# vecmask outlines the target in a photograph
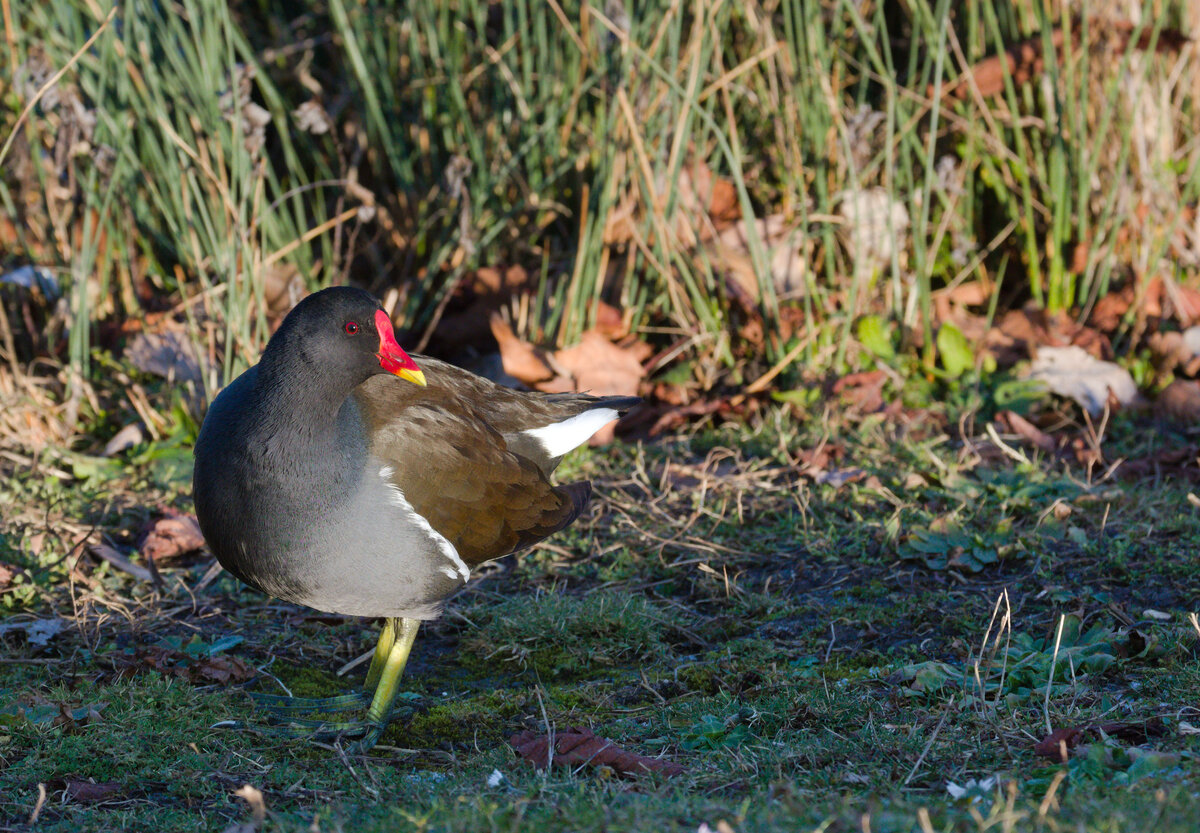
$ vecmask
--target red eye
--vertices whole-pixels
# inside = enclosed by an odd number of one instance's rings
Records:
[[[344,328],[345,333],[352,336],[357,334],[359,330],[359,325],[353,321],[349,321],[345,323]]]

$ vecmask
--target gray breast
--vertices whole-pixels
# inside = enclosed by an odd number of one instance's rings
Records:
[[[374,459],[369,459],[358,488],[334,517],[314,526],[320,530],[307,557],[293,562],[297,587],[303,587],[302,598],[290,599],[320,610],[348,615],[429,619],[439,615],[444,600],[464,585],[471,573],[451,543],[416,512],[398,488],[391,481],[391,469]]]

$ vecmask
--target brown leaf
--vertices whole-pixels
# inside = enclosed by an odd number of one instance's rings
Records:
[[[144,648],[121,664],[125,669],[141,665],[195,684],[222,683],[238,683],[252,678],[256,672],[250,664],[238,657],[222,656],[196,658],[162,645],[154,645]]]
[[[186,333],[172,328],[161,333],[142,333],[136,336],[126,350],[126,358],[141,371],[162,377],[177,383],[200,383],[203,375],[200,362]]]
[[[833,386],[833,393],[842,395],[849,404],[863,413],[875,413],[882,409],[883,405],[882,389],[888,378],[883,371],[876,371],[853,373],[839,379]]]
[[[1008,73],[1016,86],[1026,83],[1043,74],[1045,64],[1044,41],[1041,33],[1008,46],[1003,56],[991,56],[978,62],[968,69],[966,76],[972,76],[980,95],[985,97],[1000,94],[1004,89],[1005,70],[1003,65],[1006,61]],[[1105,47],[1115,52],[1123,52],[1131,46],[1139,50],[1150,49],[1152,32],[1143,31],[1137,40],[1133,41],[1134,24],[1128,21],[1094,18],[1088,22],[1093,33],[1104,32]],[[1159,31],[1155,47],[1158,52],[1176,51],[1191,41],[1181,30],[1165,28]],[[953,96],[963,100],[969,99],[973,93],[966,77],[942,88],[942,96]],[[1061,27],[1055,27],[1050,34],[1051,47],[1057,52],[1062,50],[1066,37]],[[1070,33],[1071,41],[1078,45],[1082,28],[1080,19],[1074,19],[1071,24]],[[934,88],[931,84],[927,90],[928,95],[934,96]]]
[[[1034,750],[1038,755],[1062,762],[1066,762],[1069,758],[1069,750],[1078,744],[1085,731],[1085,728],[1075,727],[1057,729],[1035,744]]]
[[[629,319],[623,314],[621,310],[603,301],[596,301],[593,307],[595,318],[595,329],[601,334],[614,341],[624,338],[629,332]]]
[[[1185,425],[1200,424],[1200,382],[1191,380],[1175,379],[1159,395],[1155,403],[1155,410],[1161,416],[1169,420]]]
[[[1052,437],[1030,422],[1023,417],[1011,411],[1003,411],[997,416],[1004,421],[1013,432],[1018,434],[1037,448],[1047,453],[1055,453],[1057,445]]]
[[[477,295],[496,295],[507,297],[513,294],[528,284],[528,272],[522,267],[517,265],[502,268],[486,266],[478,269],[469,285]]]
[[[186,667],[186,675],[194,683],[216,682],[223,683],[234,683],[243,682],[253,677],[255,673],[254,669],[245,661],[238,657],[217,656],[206,659]]]
[[[0,590],[4,590],[11,585],[13,580],[20,569],[6,562],[0,562]]]
[[[438,321],[430,343],[437,346],[436,352],[447,355],[470,347],[487,353],[491,348],[492,334],[489,327],[490,317],[517,295],[528,292],[528,273],[520,266],[505,267],[483,267],[459,282],[452,294],[444,314]]]
[[[1094,328],[1082,326],[1064,312],[1053,316],[1038,309],[1009,310],[987,334],[984,340],[984,346],[996,359],[1000,366],[1006,367],[1035,354],[1038,348],[1049,346],[1053,347],[1078,346],[1094,357],[1101,359],[1111,359],[1113,354],[1109,339]]]
[[[574,728],[555,734],[553,762],[561,766],[575,768],[583,766],[606,766],[623,775],[641,775],[651,771],[668,776],[680,775],[686,771],[682,765],[674,762],[645,756],[625,750],[605,738],[597,736],[589,729]],[[520,757],[532,763],[539,769],[545,769],[549,764],[550,741],[548,736],[527,731],[513,736],[509,742]]]
[[[1146,743],[1150,738],[1160,736],[1166,731],[1160,718],[1151,718],[1145,721],[1122,723],[1087,724],[1079,726],[1056,729],[1040,741],[1035,744],[1034,749],[1037,754],[1064,763],[1068,760],[1070,750],[1087,740],[1098,739],[1101,733],[1134,744]]]
[[[542,357],[540,350],[516,336],[509,325],[499,313],[493,313],[489,320],[491,331],[499,346],[504,372],[525,384],[533,384],[551,379],[555,376],[554,371]]]
[[[579,343],[554,353],[555,362],[572,375],[574,391],[600,395],[636,395],[645,371],[637,356],[640,349],[636,343],[623,347],[614,344],[594,329],[584,333]],[[614,426],[607,425],[591,439],[594,446],[612,442]],[[552,392],[556,389],[561,390],[561,386],[544,382],[534,385],[540,390]]]
[[[161,561],[203,548],[205,542],[203,535],[194,516],[168,509],[166,516],[153,522],[148,531],[141,547],[142,554],[149,559]]]
[[[1135,292],[1133,286],[1127,286],[1118,291],[1110,292],[1099,298],[1094,306],[1089,319],[1090,323],[1101,331],[1110,332],[1117,329],[1135,301]]]
[[[82,804],[95,804],[122,798],[126,790],[125,785],[119,782],[94,782],[90,780],[68,778],[60,781],[50,781],[50,786],[65,793],[66,801]]]
[[[679,427],[688,422],[690,417],[706,416],[716,412],[728,404],[728,400],[722,399],[699,401],[686,405],[669,407],[659,413],[649,431],[650,436],[656,436]]]
[[[765,253],[776,293],[782,296],[801,294],[806,286],[808,257],[806,249],[808,242],[806,237],[799,233],[796,225],[781,214],[774,214],[754,220],[754,231]],[[731,291],[742,306],[753,308],[759,297],[758,278],[750,255],[749,226],[745,220],[740,220],[722,231],[709,245],[709,257],[714,261],[714,267],[728,277]]]

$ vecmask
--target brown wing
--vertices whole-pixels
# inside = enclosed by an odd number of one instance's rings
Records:
[[[453,544],[465,562],[472,566],[528,546],[567,526],[578,516],[591,492],[586,482],[555,488],[534,463],[510,451],[503,436],[464,403],[444,391],[421,389],[398,380],[376,377],[386,384],[365,384],[355,393],[369,428],[371,454],[393,470],[392,480],[418,513]]]

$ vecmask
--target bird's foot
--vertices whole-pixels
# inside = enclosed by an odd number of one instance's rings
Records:
[[[285,723],[280,723],[267,728],[269,732],[294,738],[326,743],[346,742],[345,751],[351,754],[360,754],[369,751],[375,744],[388,724],[395,715],[395,711],[382,722],[358,721],[325,721],[313,719],[292,718]]]
[[[363,707],[370,702],[371,694],[365,691],[359,691],[350,694],[319,698],[305,698],[266,694],[253,692],[249,695],[257,707],[276,717],[321,713],[329,714]]]
[[[359,720],[337,720],[336,714],[365,706],[371,699],[369,694],[359,693],[325,698],[297,698],[258,694],[250,694],[255,703],[263,708],[271,725],[264,728],[268,733],[321,742],[352,741],[346,748],[348,752],[356,754],[368,751],[377,741],[382,732],[391,721],[412,713],[420,695],[402,693],[391,705],[386,716],[381,721]]]

